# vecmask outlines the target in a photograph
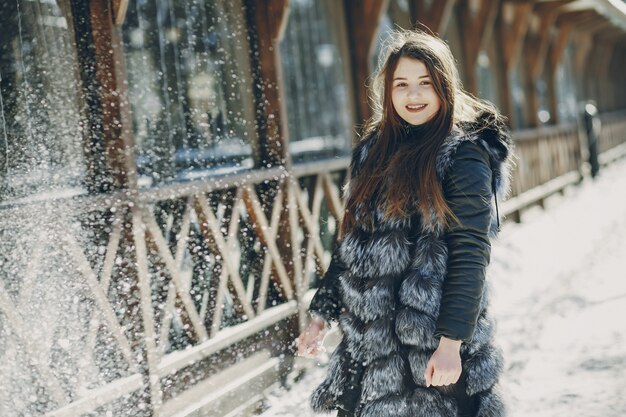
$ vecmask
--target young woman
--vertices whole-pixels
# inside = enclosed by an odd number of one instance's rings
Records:
[[[461,416],[496,417],[506,415],[497,382],[503,366],[500,350],[493,344],[493,321],[487,313],[486,268],[490,260],[490,239],[498,235],[500,220],[496,201],[508,195],[513,151],[512,140],[495,107],[463,92],[450,48],[437,37],[418,31],[399,31],[393,35],[371,88],[374,110],[362,139],[353,151],[349,181],[345,188],[346,208],[332,262],[309,308],[313,320],[297,340],[299,356],[314,356],[320,352],[322,341],[332,322],[338,321],[344,337],[331,357],[325,381],[311,395],[311,406],[315,412],[339,411],[338,416],[381,417],[448,417]]]

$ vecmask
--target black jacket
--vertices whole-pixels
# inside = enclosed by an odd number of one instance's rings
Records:
[[[435,336],[444,336],[451,339],[467,341],[471,340],[477,321],[485,277],[485,270],[490,260],[490,243],[488,234],[491,218],[489,203],[493,194],[492,177],[487,150],[468,141],[459,146],[455,155],[455,162],[448,176],[443,180],[442,187],[448,205],[461,223],[447,232],[445,240],[448,252],[447,274],[444,282],[441,303]],[[338,277],[347,268],[340,258],[338,249],[334,250],[330,265],[308,309],[328,321],[337,320],[342,311],[341,289]]]

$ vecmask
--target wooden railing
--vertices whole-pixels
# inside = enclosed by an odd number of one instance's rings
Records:
[[[252,396],[251,380],[263,387],[279,379],[284,363],[289,371],[290,344],[304,324],[306,301],[328,264],[342,212],[341,188],[347,179],[348,157],[295,166],[291,172],[276,168],[186,184],[174,184],[150,190],[89,197],[15,201],[0,207],[0,222],[6,247],[12,247],[17,259],[0,265],[0,315],[12,338],[3,341],[1,356],[13,360],[17,379],[37,380],[49,401],[24,405],[21,411],[56,416],[75,416],[92,412],[109,412],[113,415],[184,415],[212,406],[237,386],[244,386],[248,397]],[[581,178],[581,142],[578,127],[570,125],[514,133],[518,158],[513,180],[513,197],[506,202],[506,212],[519,216],[520,211]],[[626,142],[623,114],[603,120],[603,151]],[[252,377],[244,373],[225,378],[224,371],[238,369],[245,360],[256,361]],[[237,382],[240,375],[247,384]]]
[[[290,173],[278,168],[231,176],[227,178],[125,194],[37,202],[19,201],[3,207],[0,223],[3,231],[19,247],[21,238],[39,230],[45,237],[28,241],[21,273],[9,281],[0,279],[0,313],[8,319],[15,347],[22,346],[34,366],[34,377],[43,384],[50,401],[41,409],[51,416],[75,416],[101,409],[121,415],[143,403],[132,415],[169,415],[178,409],[171,401],[185,390],[258,351],[287,352],[294,333],[299,331],[298,321],[290,323],[290,318],[304,318],[302,300],[313,278],[328,267],[328,252],[342,212],[340,193],[350,158],[298,166]],[[70,294],[88,308],[72,318],[62,312],[46,317],[37,317],[44,303],[53,301],[34,297],[57,285],[71,286]],[[63,367],[78,370],[71,379],[57,368],[54,339],[77,326],[84,330],[66,337],[81,344],[80,350],[64,357]],[[48,345],[41,343],[42,335],[28,330],[35,319],[44,329]],[[15,364],[15,373],[29,372],[28,361]],[[278,326],[283,328],[268,338],[265,332]],[[59,275],[52,265],[58,265],[65,270]],[[288,227],[280,227],[280,219],[288,221]]]
[[[617,111],[615,112],[607,113],[600,115],[601,128],[598,143],[598,149],[599,153],[606,153],[619,147],[626,142],[626,111]]]
[[[515,145],[516,165],[513,173],[511,194],[511,198],[503,204],[503,214],[512,216],[515,221],[520,221],[522,209],[537,203],[543,206],[544,199],[551,194],[563,189],[566,185],[580,181],[582,175],[580,170],[582,162],[581,143],[578,126],[574,124],[564,125],[517,131],[513,135]]]

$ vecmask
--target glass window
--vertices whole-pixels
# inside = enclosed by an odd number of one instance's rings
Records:
[[[336,16],[341,14],[341,3],[330,0],[292,0],[290,4],[289,20],[280,47],[289,134],[289,149],[294,162],[330,156],[349,152],[351,145],[351,118],[350,90],[342,53],[344,38],[344,24]]]
[[[539,109],[537,110],[537,114],[540,124],[549,124],[552,118],[550,114],[548,100],[548,85],[546,80],[547,74],[547,69],[544,65],[544,70],[541,75],[538,79],[535,87],[536,93],[539,103]]]
[[[0,1],[0,201],[11,200],[39,194],[44,195],[52,191],[73,194],[83,192],[82,183],[85,171],[82,137],[80,84],[70,11],[53,0],[41,1],[20,1]]]
[[[240,0],[229,1],[223,0],[135,0],[130,2],[123,30],[134,138],[140,186],[175,180],[188,180],[253,167],[250,144],[255,133],[255,117],[253,105],[248,36],[244,10]]]
[[[519,59],[517,65],[517,66],[512,69],[509,75],[509,84],[511,88],[511,94],[513,109],[513,129],[522,129],[527,126],[525,110],[525,104],[524,83],[522,76],[524,69],[524,65],[523,60]]]
[[[486,50],[481,50],[478,56],[476,68],[477,87],[478,89],[477,96],[482,99],[485,99],[497,105],[499,104],[500,98],[498,97],[496,84],[498,80],[498,76],[496,68],[495,53],[495,46],[494,42],[490,42]]]
[[[559,121],[563,123],[568,122],[573,122],[577,120],[577,98],[576,89],[571,86],[576,86],[576,80],[573,69],[574,67],[573,61],[574,49],[570,42],[563,52],[562,58],[557,68],[556,77],[556,89],[559,117]]]

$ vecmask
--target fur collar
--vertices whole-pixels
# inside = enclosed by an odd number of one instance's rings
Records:
[[[498,120],[490,113],[482,112],[471,122],[460,122],[454,125],[451,131],[439,148],[436,158],[436,172],[439,182],[443,181],[452,166],[455,153],[462,143],[468,141],[477,143],[487,150],[492,171],[492,187],[495,192],[495,200],[503,201],[509,196],[513,166],[514,144],[508,127],[502,122]],[[378,131],[373,131],[362,139],[354,149],[350,168],[352,177],[357,176],[367,157],[368,153],[378,136]],[[498,234],[499,214],[495,210],[492,216],[492,223],[489,236],[494,237]],[[432,232],[439,234],[442,230],[441,225],[435,225],[434,231],[425,224],[424,232]],[[350,188],[348,183],[343,190],[346,198],[349,196]],[[389,219],[390,225],[400,224],[404,226],[406,222],[401,222]]]

